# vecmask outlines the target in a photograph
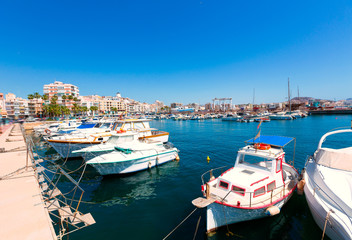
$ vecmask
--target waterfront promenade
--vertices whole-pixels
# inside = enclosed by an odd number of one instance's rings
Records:
[[[16,239],[38,240],[43,239],[48,240],[53,239],[57,239],[47,210],[44,206],[39,185],[35,175],[34,170],[30,167],[26,168],[27,153],[26,146],[19,124],[16,124],[9,127],[5,127],[3,132],[0,136],[0,226],[0,239],[5,239],[9,240]],[[30,166],[31,161],[28,161]]]

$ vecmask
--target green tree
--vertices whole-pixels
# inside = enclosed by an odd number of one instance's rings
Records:
[[[73,100],[74,96],[73,98],[73,95],[68,95],[68,99],[71,100]]]
[[[81,109],[79,105],[76,103],[74,103],[72,109],[72,110],[75,114],[79,113]]]
[[[34,97],[34,95],[32,94],[28,94],[27,97],[29,100],[33,99]]]
[[[92,106],[91,105],[90,110],[93,114],[93,117],[95,115],[95,111],[99,110],[98,109],[98,107],[96,106]]]
[[[57,102],[58,98],[55,94],[51,99],[51,104],[55,105]]]
[[[42,97],[38,92],[35,92],[34,94],[34,98],[38,99]]]
[[[70,113],[70,109],[69,111],[68,107],[64,106],[60,106],[60,110],[62,115],[69,115]]]
[[[49,99],[48,95],[47,94],[43,94],[45,95],[42,95],[42,99],[45,101]]]
[[[63,95],[62,98],[64,100],[66,100],[67,96],[66,98],[66,95]]]
[[[111,110],[114,114],[115,113],[119,110],[115,107],[112,107]]]

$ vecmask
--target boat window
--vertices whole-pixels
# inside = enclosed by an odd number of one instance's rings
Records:
[[[131,129],[131,123],[125,123],[124,125],[124,129],[127,130]]]
[[[267,191],[272,191],[276,188],[276,184],[275,181],[272,182],[267,185]]]
[[[232,186],[232,191],[240,195],[244,196],[245,194],[245,189],[235,186]]]
[[[106,129],[110,128],[110,123],[104,123],[99,127],[102,129]]]
[[[114,123],[112,130],[113,129],[114,130],[118,129],[122,127],[122,123]]]
[[[283,156],[281,156],[277,158],[276,161],[276,173],[280,172],[282,168],[282,160]]]
[[[107,142],[113,144],[121,143],[126,142],[130,142],[134,140],[134,136],[132,135],[128,135],[126,136],[113,136],[108,139]]]
[[[222,181],[220,181],[219,186],[220,187],[226,189],[228,189],[229,183]]]
[[[252,197],[257,197],[262,195],[265,194],[265,187],[264,186],[254,191],[254,196]]]
[[[267,171],[271,171],[272,169],[272,161],[263,157],[242,154],[240,157],[239,162],[239,164],[243,164],[247,166],[250,166],[262,169]]]
[[[139,122],[135,123],[134,124],[134,128],[137,129],[144,129],[144,126],[142,122],[137,123]]]

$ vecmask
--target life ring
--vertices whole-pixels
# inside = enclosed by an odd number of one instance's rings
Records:
[[[51,132],[51,130],[50,129],[46,129],[43,131],[47,134],[50,134]]]
[[[254,147],[255,149],[264,150],[269,150],[271,147],[271,145],[267,144],[260,143],[256,143],[255,145],[254,143]]]

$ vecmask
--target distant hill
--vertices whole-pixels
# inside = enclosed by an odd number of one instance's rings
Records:
[[[293,101],[300,101],[304,102],[307,101],[312,100],[315,98],[309,97],[298,97],[300,98],[296,97],[291,99]]]
[[[352,98],[348,98],[345,100],[350,101],[352,100]]]

